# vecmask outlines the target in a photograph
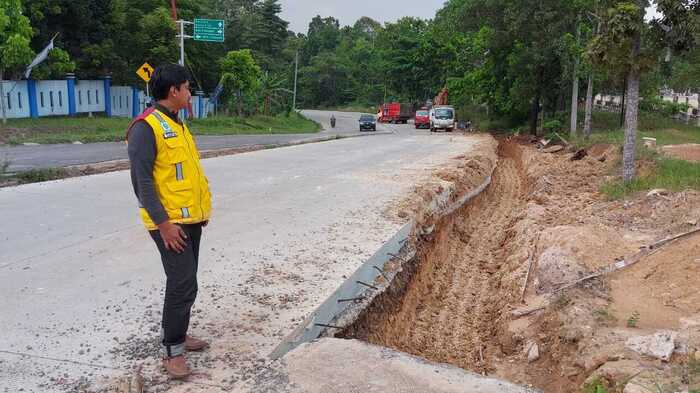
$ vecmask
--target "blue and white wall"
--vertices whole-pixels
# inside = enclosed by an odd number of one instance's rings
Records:
[[[113,116],[122,117],[133,117],[134,111],[134,88],[120,86],[111,88],[111,107]]]
[[[47,116],[68,115],[69,113],[68,102],[68,90],[66,81],[38,81],[36,84],[37,102],[38,116]]]
[[[7,117],[10,118],[26,118],[30,116],[29,100],[27,90],[27,81],[2,81],[4,96],[3,98]]]
[[[76,113],[105,112],[105,94],[103,81],[87,80],[88,81],[76,80],[75,86],[76,108]]]
[[[37,81],[33,80],[11,81],[2,81],[4,95],[3,99],[7,118],[34,118],[48,116],[71,116],[87,113],[103,113],[108,117],[135,117],[146,108],[147,99],[144,92],[133,87],[119,86],[111,86],[111,80],[107,78],[103,80],[78,80],[70,74],[66,80]],[[208,98],[201,96],[192,96],[193,117],[198,118],[206,118],[209,111]]]

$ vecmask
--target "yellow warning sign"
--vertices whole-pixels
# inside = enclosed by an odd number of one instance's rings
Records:
[[[142,78],[145,82],[149,82],[151,78],[154,71],[154,69],[150,64],[146,63],[144,63],[136,72],[137,75]]]

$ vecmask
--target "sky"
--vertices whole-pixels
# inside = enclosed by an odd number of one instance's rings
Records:
[[[382,23],[389,21],[394,21],[405,16],[412,16],[427,19],[433,18],[436,11],[442,7],[445,0],[279,0],[282,7],[281,18],[290,22],[289,29],[295,32],[306,34],[308,30],[308,26],[312,18],[318,15],[323,17],[332,16],[339,20],[341,26],[351,25],[362,16],[368,16]]]

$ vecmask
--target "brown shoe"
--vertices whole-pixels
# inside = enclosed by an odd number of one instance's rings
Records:
[[[190,375],[190,369],[185,359],[184,355],[181,355],[169,358],[165,358],[161,361],[168,374],[171,378],[176,379],[183,379]]]
[[[208,347],[209,345],[207,342],[187,335],[186,338],[185,345],[185,349],[188,351],[199,351],[204,349]]]

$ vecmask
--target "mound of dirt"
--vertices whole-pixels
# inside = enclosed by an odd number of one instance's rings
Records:
[[[700,293],[697,289],[700,282],[700,235],[678,242],[649,257],[642,263],[635,264],[626,271],[612,276],[610,281],[612,300],[610,307],[620,326],[624,325],[630,316],[638,314],[637,327],[645,329],[680,329],[681,319],[700,313]]]
[[[425,175],[424,179],[416,182],[418,186],[407,196],[400,199],[391,204],[384,213],[387,218],[396,222],[403,222],[409,217],[413,217],[419,222],[425,222],[433,212],[425,207],[433,201],[440,200],[439,195],[449,190],[450,200],[443,200],[442,204],[449,204],[459,197],[462,190],[472,190],[481,185],[492,172],[497,162],[497,157],[494,152],[498,142],[490,136],[485,135],[479,137],[473,150],[475,154],[456,156],[446,164],[434,169]]]

